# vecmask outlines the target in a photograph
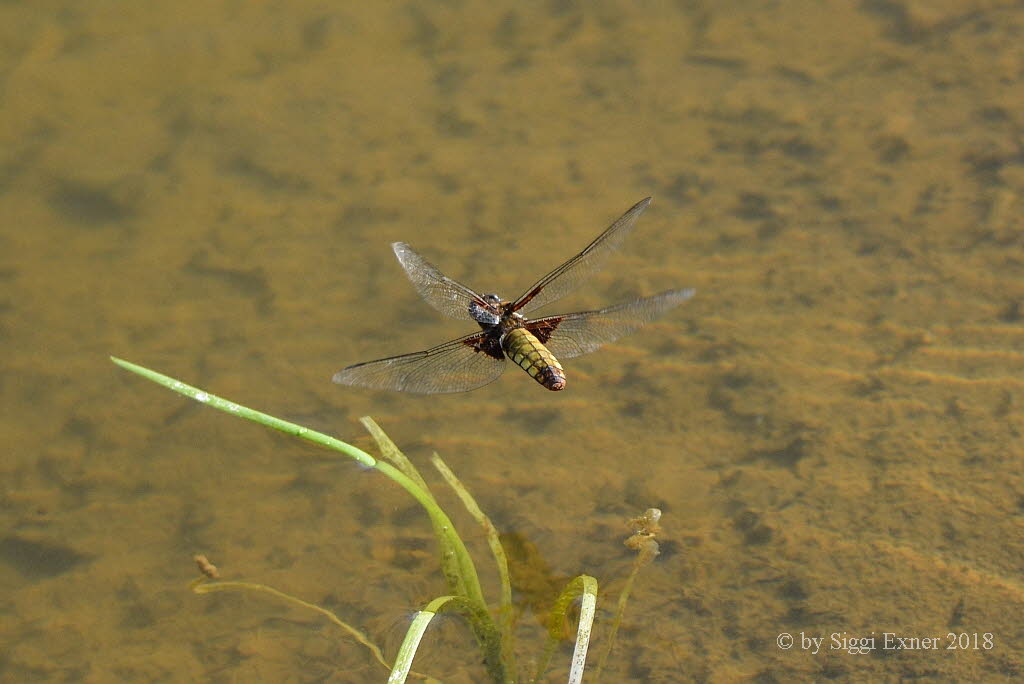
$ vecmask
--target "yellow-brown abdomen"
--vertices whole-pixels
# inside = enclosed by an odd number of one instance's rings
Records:
[[[563,369],[559,362],[554,356],[534,335],[524,328],[514,328],[507,333],[502,340],[502,348],[511,360],[521,367],[543,386],[550,390],[556,391],[564,388],[566,380]]]

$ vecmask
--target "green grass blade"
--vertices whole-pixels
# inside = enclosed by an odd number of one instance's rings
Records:
[[[457,612],[466,618],[478,640],[483,639],[481,646],[484,653],[484,662],[493,681],[510,683],[512,679],[500,656],[500,635],[494,627],[486,608],[460,596],[443,596],[434,599],[414,616],[392,668],[392,675],[387,682],[404,682],[423,636],[430,623],[436,615],[442,612]],[[481,630],[481,625],[490,625],[490,629]]]
[[[203,577],[191,584],[192,591],[198,594],[203,594],[227,591],[241,591],[265,593],[293,605],[316,612],[323,616],[336,625],[369,650],[375,659],[386,668],[390,668],[381,651],[363,632],[340,619],[335,613],[320,606],[295,597],[263,584],[238,581],[208,581]]]
[[[402,684],[406,681],[421,640],[431,620],[435,617],[436,613],[425,611],[419,611],[414,617],[402,643],[388,679],[388,684]]]
[[[449,589],[453,594],[467,597],[485,606],[485,604],[476,569],[468,552],[447,516],[438,516],[430,511],[442,512],[440,508],[419,472],[415,467],[372,418],[362,417],[361,422],[377,443],[383,456],[406,477],[418,484],[423,492],[430,498],[430,505],[424,504],[430,515],[434,533],[439,545],[441,568],[449,585]],[[378,463],[378,467],[388,464]]]
[[[511,594],[511,585],[507,557],[499,539],[497,531],[493,524],[477,503],[470,493],[436,452],[432,455],[431,462],[460,499],[467,510],[484,530],[488,545],[493,555],[500,579],[501,593],[499,612],[506,661],[514,671],[513,609]]]
[[[595,612],[598,589],[597,579],[587,575],[579,575],[568,583],[551,609],[548,620],[548,640],[533,681],[539,681],[546,670],[554,652],[560,642],[569,606],[578,598],[582,596],[581,611],[570,672],[570,683],[581,681],[586,660]]]
[[[458,600],[457,596],[444,596],[433,599],[424,609],[417,612],[408,628],[392,668],[392,672],[387,684],[401,684],[406,680],[419,645],[430,623],[448,602]]]
[[[485,605],[477,574],[467,550],[455,531],[454,525],[436,502],[430,492],[403,472],[387,463],[376,459],[360,449],[330,436],[240,405],[147,368],[112,356],[111,360],[117,365],[187,397],[225,412],[307,440],[349,456],[366,466],[374,468],[406,489],[426,510],[435,528],[443,538],[442,558],[454,559],[453,577],[456,585],[453,592]]]
[[[389,461],[411,479],[418,483],[425,490],[430,491],[418,470],[415,466],[371,417],[365,416],[360,418],[361,423],[374,439],[383,457]]]
[[[375,467],[377,462],[372,456],[354,446],[324,434],[240,405],[139,365],[111,356],[111,360],[117,365],[187,397],[222,411],[307,440],[340,452],[369,467]]]
[[[577,579],[582,579],[583,588],[578,629],[571,663],[570,674],[568,680],[569,684],[581,684],[586,662],[596,609],[597,589],[597,581],[592,577],[584,575]]]

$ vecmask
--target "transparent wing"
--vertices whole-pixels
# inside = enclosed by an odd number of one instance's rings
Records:
[[[558,358],[572,358],[595,351],[600,347],[630,333],[692,297],[696,291],[692,289],[666,291],[652,296],[637,299],[599,310],[546,317],[529,322],[526,327]]]
[[[468,311],[470,303],[475,300],[483,304],[482,297],[466,286],[444,275],[436,268],[404,242],[394,242],[392,247],[396,257],[420,296],[432,306],[446,316],[464,320],[470,318]]]
[[[583,280],[602,267],[606,257],[619,247],[639,216],[652,201],[649,196],[636,204],[618,219],[581,252],[561,265],[539,280],[514,303],[513,310],[526,312],[539,308],[564,296],[579,286]]]
[[[423,351],[352,365],[336,373],[332,378],[335,383],[368,388],[426,394],[454,393],[472,390],[492,382],[502,374],[505,364],[499,343],[481,333],[475,333]]]

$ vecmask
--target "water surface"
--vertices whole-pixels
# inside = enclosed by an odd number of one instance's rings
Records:
[[[519,551],[533,579],[523,584],[519,650],[524,666],[540,652],[539,592],[583,571],[599,578],[608,612],[631,564],[624,521],[653,505],[664,510],[662,555],[639,579],[607,677],[613,681],[1018,680],[1022,670],[1024,486],[1021,470],[1024,274],[1021,7],[984,3],[407,3],[176,3],[170,6],[7,2],[0,11],[0,247],[3,426],[0,675],[8,681],[382,681],[384,673],[361,648],[311,616],[254,596],[192,596],[193,553],[207,553],[227,577],[265,582],[343,613],[393,654],[411,612],[444,591],[425,516],[386,479],[309,446],[206,409],[117,370],[106,358],[115,353],[237,401],[371,447],[356,419],[372,414],[415,461],[440,452]],[[402,239],[469,286],[512,296],[583,246],[625,209],[649,194],[655,201],[613,263],[551,312],[589,308],[671,287],[696,286],[697,298],[635,335],[567,365],[568,390],[551,394],[513,367],[498,382],[470,394],[424,398],[335,387],[329,377],[346,364],[424,348],[473,330],[473,324],[444,320],[414,295],[387,245]],[[447,681],[476,681],[482,675],[468,635],[452,622],[425,643],[421,669]],[[481,537],[447,492],[442,496],[479,557],[487,590],[495,589]],[[881,633],[942,638],[940,650],[883,650]],[[946,650],[948,634],[992,634],[992,648]],[[830,635],[880,640],[868,655],[827,647]],[[827,638],[818,654],[800,647],[799,635]],[[549,681],[564,681],[565,649]],[[776,644],[783,632],[799,640],[787,651]]]

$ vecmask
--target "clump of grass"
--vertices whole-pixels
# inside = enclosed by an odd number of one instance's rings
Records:
[[[389,664],[382,652],[367,635],[326,609],[263,584],[221,580],[219,570],[203,555],[194,558],[202,574],[189,587],[200,594],[228,591],[259,592],[324,616],[370,651],[375,660],[390,671],[388,682],[401,683],[411,676],[432,681],[430,677],[410,671],[425,630],[436,615],[445,611],[460,614],[471,628],[491,681],[503,683],[515,682],[517,669],[513,649],[513,614],[511,585],[507,559],[495,528],[466,489],[436,453],[430,461],[484,531],[499,575],[501,590],[497,609],[493,615],[483,596],[476,568],[451,520],[437,502],[420,473],[374,421],[366,416],[360,420],[376,442],[383,458],[376,458],[352,445],[322,433],[245,407],[141,366],[111,356],[115,364],[185,396],[225,412],[295,436],[343,454],[391,479],[419,502],[429,517],[439,548],[440,565],[450,594],[433,599],[414,616],[394,662]],[[569,581],[549,614],[548,642],[532,682],[541,679],[562,636],[568,610],[579,600],[581,604],[569,677],[570,684],[582,681],[596,608],[598,584],[595,578],[583,574]],[[634,534],[626,543],[639,552],[618,604],[618,608],[599,668],[598,676],[610,651],[637,571],[658,553],[654,537],[661,512],[653,508],[634,521]]]

